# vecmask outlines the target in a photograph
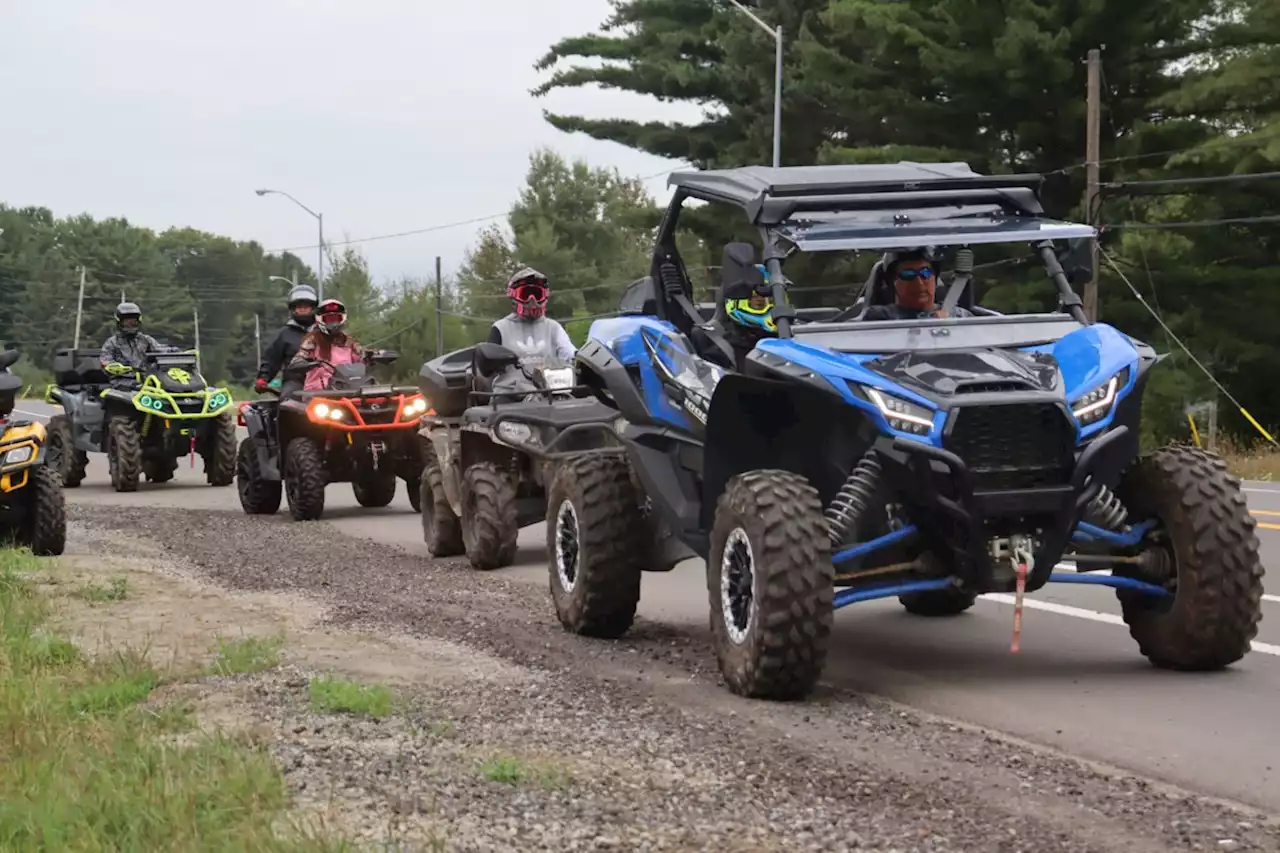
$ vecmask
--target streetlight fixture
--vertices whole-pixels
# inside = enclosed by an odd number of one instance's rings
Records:
[[[268,194],[277,194],[285,196],[318,220],[319,226],[317,281],[317,297],[323,300],[323,254],[324,250],[323,227],[323,215],[312,210],[285,191],[264,188],[255,190],[257,196],[264,196]]]
[[[748,4],[759,9],[758,0],[746,0],[746,4],[737,0],[728,0],[734,7],[749,17],[754,23],[775,40],[776,55],[775,62],[774,122],[773,135],[773,168],[780,167],[781,108],[782,98],[783,63],[783,30],[781,25],[771,28],[748,8]]]

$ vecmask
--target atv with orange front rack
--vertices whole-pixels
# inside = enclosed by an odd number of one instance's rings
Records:
[[[261,400],[241,406],[240,421],[250,434],[240,445],[237,462],[237,486],[243,510],[250,514],[269,514],[278,511],[283,491],[294,520],[317,520],[323,513],[327,484],[350,481],[357,501],[364,507],[386,507],[395,496],[397,478],[404,479],[413,511],[420,511],[420,481],[423,464],[417,432],[418,421],[429,407],[417,388],[378,383],[369,373],[371,364],[392,364],[399,356],[392,351],[374,351],[361,362],[334,366],[322,360],[286,370],[286,375],[323,364],[335,370],[326,390],[297,391],[280,400]]]

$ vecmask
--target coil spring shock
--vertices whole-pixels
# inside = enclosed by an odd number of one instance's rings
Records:
[[[1128,511],[1119,498],[1105,486],[1101,486],[1097,495],[1089,505],[1083,515],[1088,522],[1103,528],[1117,531],[1121,530],[1128,516]]]
[[[880,484],[882,467],[873,450],[862,457],[827,508],[825,513],[833,546],[841,544],[855,531],[857,523],[861,519]]]

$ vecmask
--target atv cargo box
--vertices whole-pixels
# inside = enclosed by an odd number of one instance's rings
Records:
[[[101,349],[86,349],[62,348],[55,351],[53,362],[56,384],[63,386],[77,386],[89,384],[107,384],[111,379],[103,369],[99,360]]]
[[[472,346],[449,353],[424,363],[419,373],[419,388],[436,414],[442,417],[459,417],[468,407],[471,388],[471,372],[475,348]]]

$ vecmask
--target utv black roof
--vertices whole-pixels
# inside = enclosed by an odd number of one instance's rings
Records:
[[[731,169],[675,172],[670,175],[667,185],[677,187],[677,196],[733,205],[741,208],[755,225],[777,225],[807,211],[820,212],[875,211],[982,205],[997,205],[1009,214],[1035,217],[1044,213],[1037,194],[1044,177],[1038,174],[981,175],[962,162],[924,164],[905,161],[894,164],[779,167],[750,166]]]

